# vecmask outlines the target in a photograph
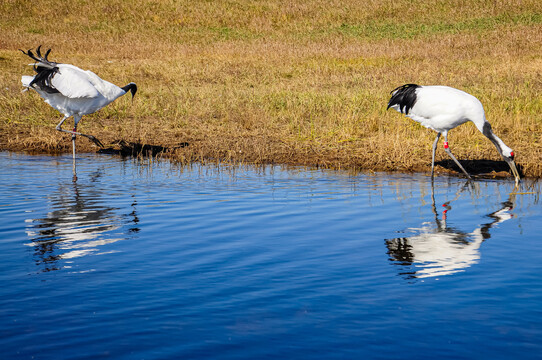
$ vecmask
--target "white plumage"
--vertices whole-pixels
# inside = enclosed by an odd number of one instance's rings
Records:
[[[500,154],[510,167],[515,178],[516,184],[519,183],[520,177],[514,161],[514,152],[499,137],[494,134],[489,123],[486,119],[482,104],[477,98],[461,90],[445,86],[422,86],[414,84],[407,84],[394,89],[391,93],[392,95],[387,108],[392,108],[418,122],[424,126],[437,132],[437,136],[433,145],[431,174],[433,178],[436,147],[441,134],[445,137],[444,149],[470,180],[470,176],[451,152],[448,145],[448,131],[468,121],[472,121],[479,131],[492,141]]]
[[[135,83],[130,83],[122,88],[102,79],[92,72],[83,70],[73,65],[56,63],[48,60],[50,48],[43,57],[40,51],[41,46],[36,49],[36,55],[30,50],[23,52],[37,62],[32,64],[37,75],[31,76],[22,76],[21,82],[25,88],[34,90],[51,106],[64,115],[64,117],[57,126],[57,130],[72,134],[74,159],[75,157],[75,136],[79,135],[87,137],[101,147],[103,146],[100,141],[93,136],[77,132],[77,126],[82,116],[93,113],[104,107],[119,97],[130,91],[133,97],[138,89]],[[68,117],[73,117],[74,121],[73,131],[64,130],[61,126]]]

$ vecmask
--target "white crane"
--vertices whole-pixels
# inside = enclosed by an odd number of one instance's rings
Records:
[[[102,79],[92,72],[83,70],[73,65],[52,62],[48,60],[50,49],[42,57],[40,45],[36,50],[36,55],[30,50],[22,52],[37,62],[31,64],[36,72],[36,76],[22,76],[22,83],[26,90],[33,89],[43,98],[45,102],[64,115],[56,130],[72,134],[74,169],[74,180],[76,179],[75,172],[75,143],[76,135],[85,136],[102,148],[102,143],[94,136],[77,132],[77,126],[83,115],[94,113],[123,95],[130,91],[133,98],[137,90],[136,83],[130,83],[124,87],[120,87]],[[62,123],[71,116],[74,120],[74,127],[72,131],[62,129]]]
[[[472,121],[480,132],[493,142],[497,150],[510,167],[517,185],[521,179],[514,161],[514,152],[498,137],[493,133],[490,123],[486,120],[483,106],[477,98],[463,91],[448,86],[422,86],[414,84],[405,84],[393,90],[387,109],[392,108],[418,122],[422,125],[437,132],[437,136],[432,146],[432,162],[431,175],[433,179],[436,147],[442,133],[444,137],[444,148],[447,153],[469,179],[471,177],[451,152],[448,145],[448,131],[468,121]]]

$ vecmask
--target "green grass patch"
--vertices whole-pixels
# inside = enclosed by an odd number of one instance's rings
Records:
[[[351,37],[378,40],[387,39],[413,39],[418,37],[439,35],[440,34],[458,34],[464,32],[482,32],[496,29],[503,26],[528,26],[537,25],[542,23],[542,14],[536,13],[523,13],[510,15],[506,14],[501,14],[497,16],[474,18],[454,22],[444,21],[436,21],[430,18],[426,22],[412,21],[404,23],[390,20],[381,21],[371,20],[362,24],[356,24],[344,23],[337,27],[332,28],[331,32],[336,32]]]

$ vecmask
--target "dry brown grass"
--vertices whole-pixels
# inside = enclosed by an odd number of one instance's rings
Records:
[[[481,99],[494,130],[514,150],[526,176],[541,177],[542,83],[542,3],[538,1],[435,1],[277,1],[81,1],[53,3],[42,0],[27,2],[7,0],[0,3],[0,96],[0,145],[1,149],[63,152],[70,149],[69,137],[53,129],[62,116],[43,102],[36,93],[21,94],[20,75],[32,73],[27,60],[17,49],[27,49],[42,44],[53,49],[50,59],[92,70],[105,79],[121,85],[134,80],[140,89],[133,103],[126,96],[95,114],[84,117],[79,130],[93,134],[109,145],[117,140],[172,147],[171,156],[184,162],[207,159],[261,163],[283,163],[380,170],[427,171],[430,167],[430,147],[435,134],[393,111],[385,111],[390,90],[403,83],[444,84],[466,90]],[[458,158],[501,160],[493,145],[469,123],[450,132],[450,145]],[[96,147],[83,138],[79,141],[80,151],[96,151]],[[177,144],[186,142],[190,146],[174,149]],[[441,150],[438,159],[447,158]]]

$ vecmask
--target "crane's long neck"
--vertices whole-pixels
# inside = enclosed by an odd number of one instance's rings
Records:
[[[481,131],[488,139],[492,141],[500,154],[504,157],[505,155],[509,155],[512,151],[498,136],[493,133],[491,126],[489,122],[485,121],[482,127]]]
[[[477,125],[478,129],[480,129],[485,136],[492,141],[500,154],[505,161],[509,165],[512,172],[515,178],[516,186],[520,183],[520,175],[514,161],[514,154],[511,148],[510,148],[497,136],[493,132],[489,123],[486,120],[481,127]]]

